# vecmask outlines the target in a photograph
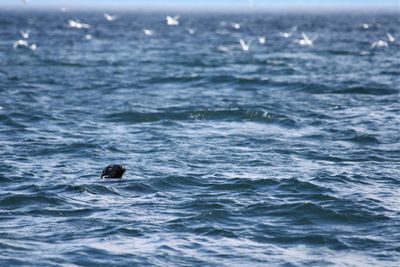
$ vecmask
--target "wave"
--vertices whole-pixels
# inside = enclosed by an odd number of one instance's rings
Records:
[[[241,237],[235,233],[235,231],[230,230],[226,229],[222,229],[217,227],[211,226],[202,226],[198,227],[194,227],[191,231],[196,234],[199,235],[215,237],[237,238]]]
[[[82,157],[83,153],[93,153],[93,151],[104,151],[105,147],[104,149],[100,144],[93,143],[95,142],[90,140],[86,141],[73,142],[61,144],[57,144],[53,142],[49,144],[49,140],[45,140],[38,142],[36,140],[32,140],[32,145],[37,145],[37,149],[33,146],[32,152],[31,150],[31,155],[37,156],[61,154],[72,154],[78,157]],[[45,142],[48,142],[46,147],[44,146]]]
[[[373,144],[379,144],[381,143],[377,137],[371,134],[360,134],[362,135],[357,135],[353,137],[346,139],[340,139],[342,140],[351,142],[359,144],[368,144],[366,145]]]
[[[14,208],[22,208],[24,209],[30,206],[34,206],[35,205],[39,206],[43,205],[56,207],[61,206],[68,202],[57,195],[53,193],[45,192],[47,193],[41,192],[42,193],[30,194],[9,194],[3,195],[0,199],[0,207],[7,209]]]
[[[325,234],[320,234],[312,233],[308,234],[291,233],[283,234],[277,236],[258,236],[251,238],[258,242],[266,243],[289,244],[305,244],[311,246],[326,246],[336,250],[347,249],[348,247],[345,242],[343,242],[339,239],[333,235]]]
[[[176,84],[177,83],[186,83],[191,82],[200,81],[205,78],[204,77],[198,76],[193,76],[187,75],[189,76],[177,76],[157,77],[152,77],[148,79],[143,80],[142,82],[143,82],[154,85],[155,84],[159,84],[172,83]]]
[[[348,87],[344,86],[343,87],[337,86],[327,86],[319,84],[314,84],[301,84],[301,90],[309,93],[316,94],[350,94],[373,95],[385,95],[398,94],[399,90],[385,86],[381,85],[371,86],[352,86]]]
[[[170,176],[159,178],[154,178],[151,182],[152,185],[160,190],[173,189],[180,189],[195,186],[204,186],[204,185],[200,180],[193,177],[188,176],[168,175]]]
[[[129,123],[141,123],[163,121],[175,121],[198,120],[207,120],[230,121],[254,121],[268,123],[279,123],[289,125],[295,125],[295,121],[287,116],[281,114],[259,110],[255,110],[243,108],[221,108],[219,109],[214,109],[196,110],[192,111],[188,110],[179,111],[175,110],[167,110],[163,112],[153,112],[149,113],[129,111],[109,114],[105,116],[106,121]]]
[[[243,215],[250,217],[255,216],[255,217],[260,216],[260,214],[276,217],[281,217],[294,220],[304,220],[310,223],[314,221],[323,221],[347,224],[362,223],[377,221],[388,220],[389,218],[381,214],[376,214],[364,209],[348,208],[338,206],[334,208],[332,206],[335,202],[339,202],[341,201],[336,201],[329,205],[321,205],[310,202],[305,202],[285,204],[262,203],[249,205]]]

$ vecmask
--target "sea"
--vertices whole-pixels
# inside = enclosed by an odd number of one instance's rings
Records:
[[[15,10],[3,8],[0,12],[0,266],[363,266],[400,266],[400,24],[398,11],[388,12],[182,12],[121,10],[108,13],[108,21],[100,10]],[[108,164],[122,164],[127,169],[122,179],[100,179],[100,173]],[[179,25],[167,25],[165,16],[171,16],[170,23]]]

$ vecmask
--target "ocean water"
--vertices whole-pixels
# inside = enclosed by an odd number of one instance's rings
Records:
[[[400,26],[398,14],[271,14],[182,13],[179,26],[166,26],[163,13],[118,12],[116,21],[107,22],[101,12],[19,11],[1,10],[0,18],[0,266],[400,266],[400,103]],[[125,164],[127,171],[122,180],[99,179],[102,168],[111,163]],[[22,38],[20,30],[29,31],[28,46],[13,47],[14,42]],[[89,29],[69,28],[68,19],[77,19],[90,25]],[[312,46],[301,46],[298,41],[303,32],[314,41]],[[249,51],[244,51],[239,44],[239,38],[251,42]],[[143,33],[143,28],[155,31],[151,37]],[[387,36],[388,31],[397,40],[390,42]],[[267,37],[264,45],[257,40],[260,36]],[[235,29],[232,23],[239,23],[241,28]]]

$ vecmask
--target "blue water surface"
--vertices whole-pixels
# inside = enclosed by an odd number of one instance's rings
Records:
[[[99,11],[23,11],[1,10],[0,18],[0,266],[400,266],[400,103],[400,26],[398,14],[349,13],[317,14],[252,13],[236,14],[210,13],[181,13],[179,26],[167,26],[164,13],[117,12],[115,21],[107,21]],[[125,164],[127,171],[121,181],[99,179],[102,168],[111,163]],[[89,25],[89,29],[68,27],[70,18]],[[314,41],[312,46],[301,46],[302,32]],[[19,31],[30,31],[26,44],[13,42],[24,40]],[[248,52],[241,49],[240,39],[251,44]],[[144,34],[143,29],[152,30],[152,35]],[[261,44],[258,37],[266,37],[266,42]]]

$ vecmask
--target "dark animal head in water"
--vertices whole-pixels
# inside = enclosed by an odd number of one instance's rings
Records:
[[[125,171],[126,170],[124,166],[120,165],[112,164],[114,165],[109,165],[103,169],[102,173],[101,174],[101,178],[122,178],[123,175]]]

